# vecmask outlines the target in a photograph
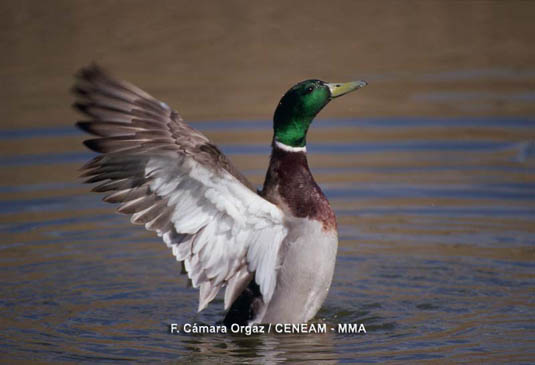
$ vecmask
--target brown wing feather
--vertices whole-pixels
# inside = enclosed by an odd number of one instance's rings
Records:
[[[84,131],[102,137],[85,141],[85,145],[91,150],[102,153],[112,153],[134,148],[157,150],[164,149],[176,149],[188,155],[204,165],[216,169],[221,168],[227,171],[250,189],[255,191],[253,186],[235,167],[225,155],[200,132],[185,124],[179,114],[168,106],[132,84],[115,79],[109,75],[98,66],[93,64],[79,71],[74,91],[78,98],[74,106],[81,112],[93,118],[92,120],[78,122],[77,126]]]

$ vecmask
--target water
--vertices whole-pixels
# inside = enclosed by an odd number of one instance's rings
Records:
[[[363,362],[464,360],[471,362],[531,362],[535,354],[534,334],[535,240],[535,120],[528,118],[459,118],[384,118],[316,120],[308,140],[311,170],[333,204],[339,222],[340,244],[335,276],[329,296],[314,322],[335,328],[339,323],[363,323],[367,333],[362,334],[252,335],[169,335],[169,325],[191,323],[214,324],[224,316],[222,298],[217,298],[204,312],[196,313],[198,292],[188,287],[173,257],[156,237],[117,214],[76,178],[78,167],[92,155],[81,148],[82,134],[71,127],[55,127],[0,130],[4,151],[15,145],[25,145],[24,150],[12,148],[1,156],[0,217],[0,324],[0,353],[11,358],[57,361],[146,361],[169,360],[251,363],[275,363],[285,361]],[[255,184],[261,184],[268,161],[270,132],[270,121],[215,121],[194,124],[219,144]]]

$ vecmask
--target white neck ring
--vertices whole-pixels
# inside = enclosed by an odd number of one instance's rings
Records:
[[[306,154],[306,146],[301,147],[297,147],[289,146],[280,142],[276,140],[275,139],[274,143],[276,147],[282,150],[289,152],[305,152]]]

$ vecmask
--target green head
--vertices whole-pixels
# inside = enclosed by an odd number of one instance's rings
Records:
[[[330,100],[337,97],[358,89],[367,85],[366,81],[360,81],[344,83],[327,83],[320,80],[307,80],[297,84],[287,91],[280,101],[274,115],[274,136],[275,140],[291,147],[302,147],[306,145],[306,135],[309,127],[313,119]]]

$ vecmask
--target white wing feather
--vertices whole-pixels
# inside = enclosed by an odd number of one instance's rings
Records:
[[[165,240],[179,261],[184,261],[193,287],[201,287],[199,310],[203,309],[215,296],[220,288],[225,285],[237,273],[245,257],[249,272],[255,272],[255,279],[260,288],[265,303],[269,302],[275,289],[279,248],[287,232],[282,211],[277,207],[251,191],[226,171],[216,174],[192,159],[185,158],[182,164],[177,164],[177,159],[159,155],[151,157],[145,168],[145,176],[151,176],[150,190],[160,197],[168,199],[168,206],[172,208],[171,220],[176,231],[193,235],[191,239],[185,242],[175,242],[171,239]],[[157,230],[158,235],[167,237],[170,233]],[[145,224],[149,230],[151,222]],[[224,303],[227,308],[232,303]]]
[[[275,290],[280,247],[287,233],[284,214],[280,209],[255,193],[250,184],[204,135],[187,125],[176,112],[134,85],[110,77],[97,66],[90,66],[80,71],[75,89],[79,99],[75,106],[92,120],[77,123],[80,128],[101,138],[84,141],[86,146],[102,154],[84,166],[86,176],[92,177],[86,182],[104,182],[93,189],[100,192],[112,192],[103,200],[122,204],[118,210],[131,216],[132,223],[144,224],[146,229],[157,232],[178,260],[183,262],[194,287],[200,287],[199,311],[203,309],[215,296],[221,287],[227,285],[225,296],[225,308],[229,307],[253,277],[259,286],[265,303],[269,302]]]

